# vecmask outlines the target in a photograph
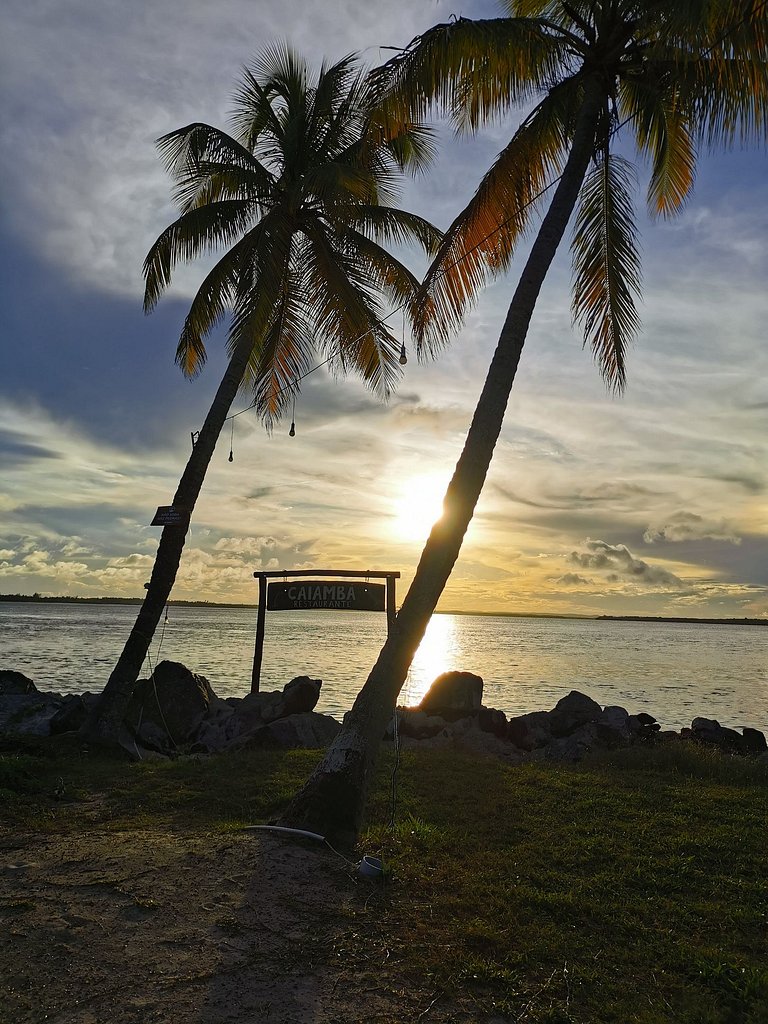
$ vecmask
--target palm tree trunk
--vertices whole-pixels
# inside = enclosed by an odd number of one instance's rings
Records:
[[[175,581],[189,526],[165,526],[162,532],[150,581],[138,616],[116,665],[94,710],[80,731],[81,738],[108,746],[116,744],[124,715],[157,626]],[[192,513],[225,420],[242,382],[252,349],[252,340],[245,336],[233,353],[183,473],[173,499],[173,505]]]
[[[388,721],[410,665],[454,565],[483,486],[502,424],[530,320],[542,285],[572,213],[594,148],[596,128],[602,102],[600,83],[595,79],[588,81],[567,164],[529,256],[510,305],[500,338],[460,457],[445,496],[443,516],[432,529],[413,580],[392,630],[367,680],[323,760],[280,818],[281,824],[319,832],[341,844],[352,845],[359,833],[369,778]]]

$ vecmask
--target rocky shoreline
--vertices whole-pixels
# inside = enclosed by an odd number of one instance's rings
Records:
[[[667,743],[688,740],[732,754],[768,761],[768,747],[764,733],[745,727],[740,732],[705,717],[694,717],[690,727],[678,731],[664,730],[655,718],[646,712],[634,714],[619,706],[602,706],[585,694],[573,690],[551,709],[512,717],[482,704],[483,680],[469,672],[448,672],[438,678],[417,707],[397,709],[384,738],[405,748],[450,749],[495,756],[513,763],[529,760],[579,761],[592,750],[611,749],[642,743]],[[325,748],[342,728],[336,718],[315,712],[323,681],[305,676],[294,678],[280,691],[261,692],[240,698],[218,698],[207,679],[194,673],[178,662],[161,662],[150,679],[138,680],[124,722],[121,745],[138,760],[182,754],[202,755],[247,748]],[[0,733],[45,737],[78,731],[98,694],[65,695],[37,689],[33,681],[19,672],[0,669]]]

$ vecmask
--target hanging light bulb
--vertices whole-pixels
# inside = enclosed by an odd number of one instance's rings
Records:
[[[293,396],[292,409],[292,420],[289,432],[289,437],[294,437],[296,433],[295,426],[295,392]]]
[[[296,433],[295,427],[295,423],[293,420],[290,427],[289,434],[290,437],[294,437]]]
[[[231,464],[234,461],[233,456],[233,452],[234,451],[230,450],[228,460]]]
[[[399,360],[400,365],[407,365],[407,356],[404,341],[401,345],[401,349],[400,353]]]
[[[228,460],[231,464],[234,461],[233,456],[233,445],[234,423],[234,417],[232,417],[231,422],[231,433],[230,450]]]

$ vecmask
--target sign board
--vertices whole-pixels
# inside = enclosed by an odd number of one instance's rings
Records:
[[[269,583],[267,590],[267,610],[307,610],[324,609],[370,611],[385,611],[385,588],[384,584],[352,583],[344,581],[309,580],[289,583]]]
[[[180,526],[185,527],[189,525],[190,517],[190,512],[175,506],[159,506],[150,525],[155,526]]]

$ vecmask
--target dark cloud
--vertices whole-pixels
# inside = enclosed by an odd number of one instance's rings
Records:
[[[60,453],[52,449],[41,446],[28,440],[28,435],[18,431],[0,428],[0,465],[7,469],[13,466],[22,465],[30,461],[40,459],[58,459],[62,457]]]
[[[697,514],[684,511],[680,511],[670,516],[660,525],[648,527],[643,538],[646,543],[650,544],[658,542],[677,542],[695,540],[711,540],[724,541],[737,545],[742,541],[724,519],[718,521],[706,520]]]
[[[569,562],[582,568],[610,572],[607,578],[610,582],[631,581],[654,587],[669,589],[681,589],[685,586],[681,580],[671,572],[634,557],[625,544],[611,545],[599,540],[587,539],[584,543],[585,551],[573,551],[568,559]]]
[[[270,495],[274,492],[275,488],[271,486],[264,486],[262,487],[258,487],[242,497],[240,501],[246,504],[253,501],[258,501]]]
[[[209,347],[212,356],[202,376],[194,382],[186,381],[174,363],[175,348],[186,310],[185,304],[168,300],[149,318],[142,314],[140,280],[133,300],[78,288],[63,272],[40,257],[32,257],[0,228],[0,251],[15,252],[13,263],[4,262],[0,291],[9,356],[0,379],[0,396],[20,408],[28,401],[45,410],[55,421],[71,424],[86,437],[136,452],[172,446],[173,437],[200,427],[224,367],[222,337],[212,337]],[[30,281],[35,281],[35,302],[29,300]]]
[[[597,506],[608,506],[627,503],[639,498],[657,497],[662,493],[640,485],[621,481],[597,484],[590,488],[575,488],[569,491],[551,492],[545,491],[543,497],[538,500],[524,495],[497,483],[491,484],[492,488],[503,498],[535,508],[546,510],[570,510],[587,509]]]
[[[552,581],[558,584],[566,586],[575,586],[592,585],[593,581],[585,577],[575,573],[568,573],[556,578],[552,578]]]
[[[754,475],[746,474],[734,474],[727,474],[717,475],[710,478],[726,483],[732,483],[741,487],[750,494],[759,494],[764,492],[766,488],[766,481]]]

